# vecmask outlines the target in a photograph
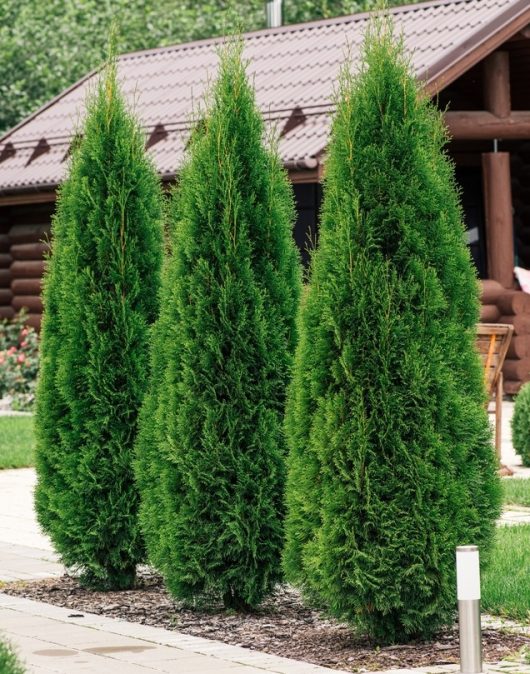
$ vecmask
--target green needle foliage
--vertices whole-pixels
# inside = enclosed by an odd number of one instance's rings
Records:
[[[400,44],[395,42],[389,20],[376,20],[366,36],[363,67],[357,77],[345,66],[341,78],[327,164],[320,241],[312,260],[310,284],[300,312],[299,341],[287,407],[286,427],[289,441],[285,567],[288,578],[336,616],[349,620],[381,642],[427,636],[452,619],[455,603],[455,545],[475,542],[488,553],[501,498],[487,418],[481,366],[474,345],[478,306],[478,286],[466,244],[452,166],[443,151],[445,136],[440,113],[420,93]]]
[[[275,151],[263,147],[263,124],[242,62],[240,42],[228,44],[220,53],[220,69],[208,113],[191,138],[188,158],[171,205],[173,221],[172,255],[165,270],[160,317],[154,332],[151,389],[144,406],[137,449],[137,477],[142,493],[141,519],[151,562],[162,572],[173,596],[183,599],[205,596],[221,598],[228,608],[243,609],[256,606],[280,578],[283,535],[284,439],[282,433],[285,393],[295,341],[295,317],[300,289],[300,265],[291,233],[294,213],[292,191]]]
[[[515,399],[514,413],[511,424],[512,428],[513,445],[519,455],[520,453],[524,466],[530,466],[530,384],[525,384]]]
[[[7,644],[0,642],[0,674],[25,674],[25,669],[18,660],[14,652]]]
[[[38,385],[36,414],[38,483],[35,498],[38,518],[66,565],[79,568],[84,584],[104,588],[129,588],[134,582],[136,564],[143,559],[144,549],[137,516],[139,496],[134,481],[132,458],[138,415],[148,382],[150,327],[156,318],[163,246],[161,216],[161,191],[156,172],[144,152],[144,137],[127,108],[118,88],[115,62],[109,64],[89,102],[81,140],[72,158],[67,178],[61,189],[53,229],[53,246],[45,281],[40,380]]]

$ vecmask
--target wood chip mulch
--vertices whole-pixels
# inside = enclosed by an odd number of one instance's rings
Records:
[[[240,614],[224,611],[221,606],[208,610],[199,606],[191,608],[176,603],[169,597],[160,577],[151,573],[143,573],[139,578],[137,588],[130,591],[102,593],[82,589],[74,578],[67,576],[58,579],[4,584],[0,591],[72,609],[77,612],[85,611],[172,630],[191,635],[218,640],[230,644],[332,668],[350,671],[396,669],[458,663],[458,636],[455,628],[441,632],[435,641],[385,647],[378,647],[365,638],[354,634],[348,626],[324,617],[317,611],[303,605],[299,594],[290,587],[282,587],[253,614]],[[483,635],[485,661],[496,662],[518,651],[524,646],[530,644],[530,638],[502,631],[486,629]]]

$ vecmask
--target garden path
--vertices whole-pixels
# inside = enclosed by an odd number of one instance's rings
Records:
[[[63,575],[64,567],[59,564],[48,537],[42,534],[37,523],[33,508],[33,492],[35,481],[35,471],[30,468],[0,471],[0,581],[24,580]]]
[[[234,646],[211,640],[87,613],[75,613],[71,610],[18,597],[0,594],[0,632],[14,646],[27,668],[28,674],[75,674],[85,672],[104,674],[286,674],[342,674],[338,671]]]

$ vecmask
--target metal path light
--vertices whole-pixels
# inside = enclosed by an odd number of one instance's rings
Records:
[[[456,552],[458,609],[459,614],[460,650],[460,670],[462,674],[480,674],[482,670],[482,648],[480,602],[481,595],[480,590],[480,574],[479,551],[477,546],[470,545],[457,547]]]

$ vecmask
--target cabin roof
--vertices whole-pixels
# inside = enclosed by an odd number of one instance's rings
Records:
[[[258,104],[268,122],[280,133],[279,150],[285,165],[316,166],[326,148],[333,105],[333,93],[339,70],[348,49],[354,62],[361,46],[369,14],[354,15],[252,32],[244,34],[244,55],[249,61],[249,73],[254,80]],[[118,76],[125,94],[145,131],[150,153],[160,174],[167,179],[174,176],[182,163],[191,122],[208,83],[215,77],[218,61],[217,49],[222,37],[121,55],[118,60]],[[435,0],[427,3],[403,6],[390,10],[410,56],[413,69],[432,95],[443,89],[530,22],[529,0]],[[94,70],[0,138],[0,194],[55,188],[65,174],[69,146],[82,118],[86,96],[98,74]]]

